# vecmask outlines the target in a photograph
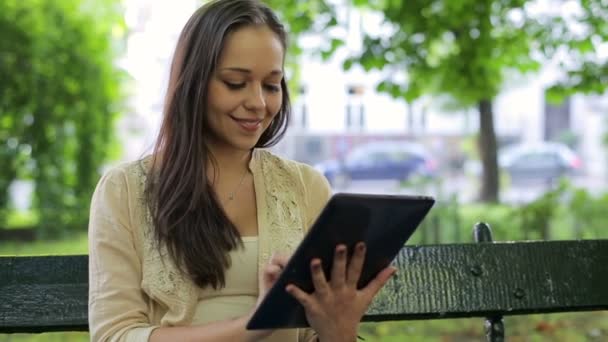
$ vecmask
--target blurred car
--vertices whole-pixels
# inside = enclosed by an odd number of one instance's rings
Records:
[[[582,170],[582,162],[579,156],[564,144],[548,142],[542,143],[517,145],[506,149],[500,154],[499,161],[499,165],[509,176],[512,183],[518,183],[528,181],[543,181],[552,182],[560,178],[579,174]]]
[[[318,170],[323,173],[332,185],[339,188],[348,186],[352,181],[367,180],[396,180],[405,181],[415,176],[434,177],[437,171],[437,164],[427,151],[419,144],[404,142],[389,142],[385,141],[368,143],[355,147],[341,160],[331,160],[315,165]]]

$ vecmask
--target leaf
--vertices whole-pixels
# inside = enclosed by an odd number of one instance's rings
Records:
[[[352,58],[347,58],[343,63],[342,68],[344,69],[342,70],[348,71],[350,70],[355,62],[356,61]]]
[[[388,92],[389,86],[389,82],[387,81],[381,81],[376,87],[376,91],[381,92],[381,93]]]

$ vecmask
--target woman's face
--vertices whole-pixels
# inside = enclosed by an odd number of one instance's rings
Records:
[[[228,35],[215,72],[210,80],[208,98],[208,119],[213,135],[212,143],[215,147],[242,150],[250,150],[255,146],[262,134],[268,127],[281,108],[282,102],[282,89],[284,49],[277,35],[265,25],[258,26],[246,26],[235,31]]]

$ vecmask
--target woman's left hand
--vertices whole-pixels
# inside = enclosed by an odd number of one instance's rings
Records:
[[[262,270],[262,273],[259,280],[259,293],[258,300],[256,306],[258,306],[279,277],[288,262],[291,255],[283,253],[273,253],[267,264]]]
[[[264,266],[258,280],[259,290],[258,298],[254,307],[244,319],[244,325],[250,320],[254,313],[261,303],[269,290],[274,284],[287,264],[290,256],[286,254],[275,253]],[[247,341],[260,341],[272,334],[273,330],[248,330],[245,339]]]
[[[358,243],[354,253],[347,265],[347,248],[343,245],[337,245],[329,282],[323,272],[320,259],[313,259],[311,262],[312,278],[315,290],[310,295],[293,284],[288,285],[286,290],[304,306],[308,322],[317,333],[322,342],[328,341],[335,342],[341,341],[352,342],[356,340],[358,326],[374,297],[396,271],[392,266],[384,269],[362,289],[358,290],[357,286],[365,257],[365,243]]]

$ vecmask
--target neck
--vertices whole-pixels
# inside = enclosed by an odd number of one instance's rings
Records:
[[[252,155],[252,151],[229,149],[213,147],[211,149],[212,156],[216,163],[215,165],[211,163],[208,167],[209,174],[212,180],[218,181],[218,177],[214,177],[215,175],[230,179],[231,178],[238,177],[248,170],[249,167],[250,159]],[[217,170],[213,168],[217,166]]]

